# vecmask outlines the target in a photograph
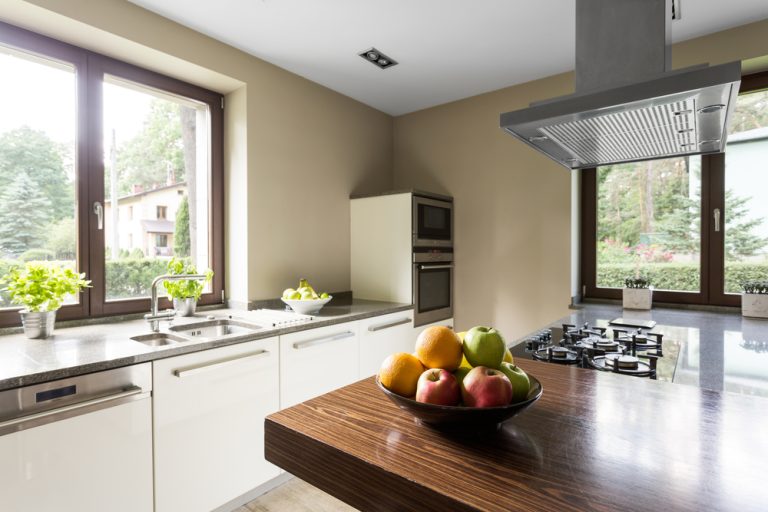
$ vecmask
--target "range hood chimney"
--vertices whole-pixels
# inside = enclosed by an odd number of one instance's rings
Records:
[[[500,114],[500,126],[512,135],[570,169],[576,169],[651,159],[722,152],[726,145],[727,123],[738,93],[741,77],[741,63],[737,62],[714,66],[703,65],[671,72],[671,49],[670,30],[671,20],[680,18],[680,0],[576,0],[576,94],[531,104],[529,108]]]

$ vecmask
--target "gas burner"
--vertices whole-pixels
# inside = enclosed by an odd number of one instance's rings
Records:
[[[606,339],[601,339],[594,342],[594,348],[608,352],[620,352],[620,343]]]
[[[541,348],[533,353],[533,358],[537,360],[557,363],[560,364],[571,365],[579,363],[579,355],[574,351],[569,350],[563,347],[550,346],[550,347]]]
[[[663,334],[650,332],[644,333],[639,328],[631,334],[624,330],[618,329],[613,329],[614,340],[627,346],[633,353],[639,350],[643,351],[653,349],[659,357],[663,356],[663,348],[662,346]]]
[[[643,361],[640,361],[637,357],[617,354],[607,354],[604,356],[598,356],[589,360],[590,366],[598,370],[640,377],[646,377],[655,378],[655,367]]]

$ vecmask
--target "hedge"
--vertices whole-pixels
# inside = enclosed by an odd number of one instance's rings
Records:
[[[107,299],[130,298],[140,296],[149,296],[151,283],[155,277],[166,273],[167,259],[141,258],[127,258],[116,260],[107,260],[105,264],[106,279],[108,286]],[[11,266],[21,264],[21,262],[14,260],[0,260],[0,276],[5,276]],[[0,307],[10,307],[11,303],[7,293],[0,291]],[[72,262],[57,262],[64,265]]]
[[[646,263],[641,268],[641,273],[650,277],[654,289],[695,291],[700,288],[699,268],[697,264],[689,263]],[[725,273],[726,293],[741,293],[741,283],[750,280],[763,280],[768,279],[768,263],[759,264],[739,262],[735,263],[726,263]],[[623,264],[598,264],[597,282],[599,287],[623,287],[624,279],[635,275],[636,267],[631,263]]]

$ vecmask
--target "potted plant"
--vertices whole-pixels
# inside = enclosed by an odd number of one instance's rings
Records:
[[[213,276],[213,271],[209,269],[205,272],[206,278],[205,283],[195,280],[165,281],[163,284],[168,296],[173,301],[173,306],[179,316],[191,316],[195,314],[196,308],[196,304],[203,292],[205,285],[210,282]],[[193,274],[198,274],[196,267],[192,264],[176,258],[171,258],[167,265],[168,273],[172,275]]]
[[[66,296],[78,294],[82,289],[90,286],[90,281],[85,279],[85,274],[78,273],[68,268],[63,268],[58,265],[39,262],[30,262],[22,266],[13,266],[0,282],[7,286],[3,290],[8,292],[12,303],[25,307],[20,312],[25,334],[29,339],[43,339],[49,337],[53,331],[56,313],[61,306]]]
[[[627,309],[650,310],[652,306],[652,291],[650,278],[643,276],[638,276],[625,279],[625,286],[623,290],[623,308]]]
[[[768,281],[747,281],[742,284],[743,291],[742,296],[742,315],[746,317],[768,318]]]

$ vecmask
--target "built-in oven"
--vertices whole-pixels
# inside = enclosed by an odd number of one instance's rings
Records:
[[[419,326],[453,317],[453,278],[454,264],[452,248],[414,248],[413,258],[414,326]]]
[[[448,198],[442,199],[414,195],[412,216],[413,222],[413,247],[453,247],[453,202]]]

